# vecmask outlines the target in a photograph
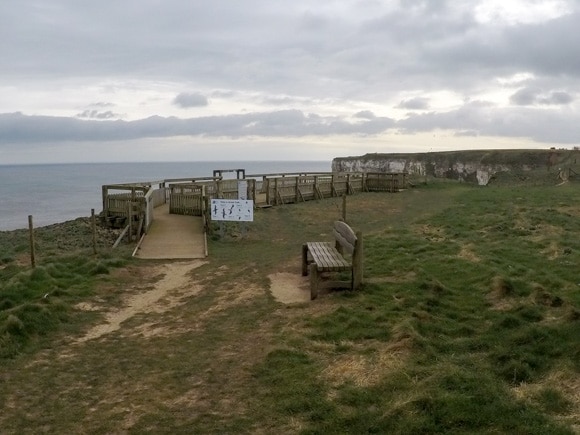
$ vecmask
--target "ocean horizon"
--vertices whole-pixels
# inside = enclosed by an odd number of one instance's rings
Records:
[[[245,169],[247,175],[271,173],[316,172],[331,172],[331,161],[198,161],[196,162],[141,162],[119,163],[68,163],[0,165],[0,231],[9,231],[28,227],[28,216],[32,215],[35,228],[91,215],[91,208],[98,214],[102,211],[102,185],[163,180],[174,178],[184,178],[209,177],[213,175],[213,170]]]

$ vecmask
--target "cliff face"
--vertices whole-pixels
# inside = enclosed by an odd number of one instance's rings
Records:
[[[523,173],[530,172],[540,169],[549,170],[553,168],[557,170],[559,165],[575,164],[578,151],[549,149],[551,150],[487,150],[397,154],[368,154],[358,157],[343,157],[335,158],[332,163],[332,170],[339,172],[406,172],[412,175],[427,177],[444,178],[486,185],[497,174],[501,172],[512,172]]]

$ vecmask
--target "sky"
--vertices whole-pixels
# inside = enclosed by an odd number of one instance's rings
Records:
[[[570,148],[580,145],[580,0],[243,0],[97,0],[3,0],[0,4],[0,164],[135,161],[320,160],[377,153],[442,151],[459,149]]]

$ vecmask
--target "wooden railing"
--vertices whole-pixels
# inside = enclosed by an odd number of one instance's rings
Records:
[[[382,173],[379,172],[375,173],[366,173],[366,189],[369,191],[376,191],[397,192],[401,189],[406,187],[406,173]]]
[[[137,234],[148,231],[154,219],[154,209],[168,201],[170,213],[204,217],[207,227],[210,214],[209,203],[212,198],[227,199],[239,199],[239,179],[223,179],[219,177],[203,177],[201,178],[185,178],[139,183],[102,186],[103,196],[103,217],[108,224],[119,227],[129,226],[129,234],[134,233],[138,224]],[[247,189],[245,196],[259,206],[263,205],[270,206],[343,196],[365,191],[379,191],[396,192],[406,186],[406,173],[328,173],[256,174],[248,175],[244,173]],[[112,195],[109,191],[122,191]]]
[[[195,216],[202,216],[204,209],[204,199],[206,185],[190,183],[188,184],[169,184],[169,211],[171,214],[175,214]]]
[[[144,231],[146,234],[154,220],[154,208],[158,207],[166,203],[166,188],[163,186],[158,189],[155,189],[151,186],[148,191],[144,197],[145,201]]]
[[[166,203],[166,191],[163,180],[154,182],[111,185],[102,185],[103,201],[103,209],[102,216],[107,225],[115,227],[127,227],[127,232],[130,239],[135,235],[139,236],[143,232],[147,232],[153,222],[154,216],[153,209]],[[112,191],[120,191],[123,193],[109,193]],[[152,187],[158,183],[158,188]]]
[[[303,175],[275,177],[266,178],[262,181],[263,185],[262,190],[266,194],[264,200],[265,204],[270,205],[275,205],[300,202],[335,197],[352,194],[366,190],[364,174],[346,174],[332,174]]]

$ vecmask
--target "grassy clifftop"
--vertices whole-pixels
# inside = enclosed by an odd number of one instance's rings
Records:
[[[490,183],[515,184],[526,183],[550,185],[562,181],[560,172],[564,170],[563,175],[566,179],[574,180],[580,172],[580,150],[549,149],[539,150],[472,150],[420,153],[381,153],[367,154],[357,157],[343,157],[335,158],[332,165],[334,171],[393,172],[404,172],[422,177],[447,178],[484,185]]]
[[[351,160],[359,160],[364,162],[380,160],[404,159],[434,163],[451,163],[455,162],[470,163],[477,163],[489,165],[509,165],[534,168],[543,168],[561,165],[575,165],[580,164],[580,150],[552,149],[537,149],[521,150],[464,150],[440,152],[414,153],[369,153],[362,156],[338,157],[333,160],[337,163]]]
[[[283,276],[290,292],[308,291],[309,281],[300,274],[301,244],[309,240],[331,241],[332,222],[340,216],[342,197],[256,210],[254,223],[248,225],[246,236],[209,239],[210,256],[201,263],[132,260],[130,245],[111,252],[102,246],[94,256],[86,223],[81,220],[38,231],[38,266],[32,270],[26,261],[26,233],[0,232],[0,251],[7,252],[0,267],[0,423],[3,433],[297,433],[480,434],[485,433],[576,434],[580,427],[580,297],[577,265],[580,261],[580,190],[571,185],[478,189],[466,183],[433,182],[395,194],[363,193],[348,197],[348,223],[364,234],[364,288],[357,292],[328,292],[334,276],[324,277],[325,292],[316,301],[284,305],[273,297],[276,280]]]

